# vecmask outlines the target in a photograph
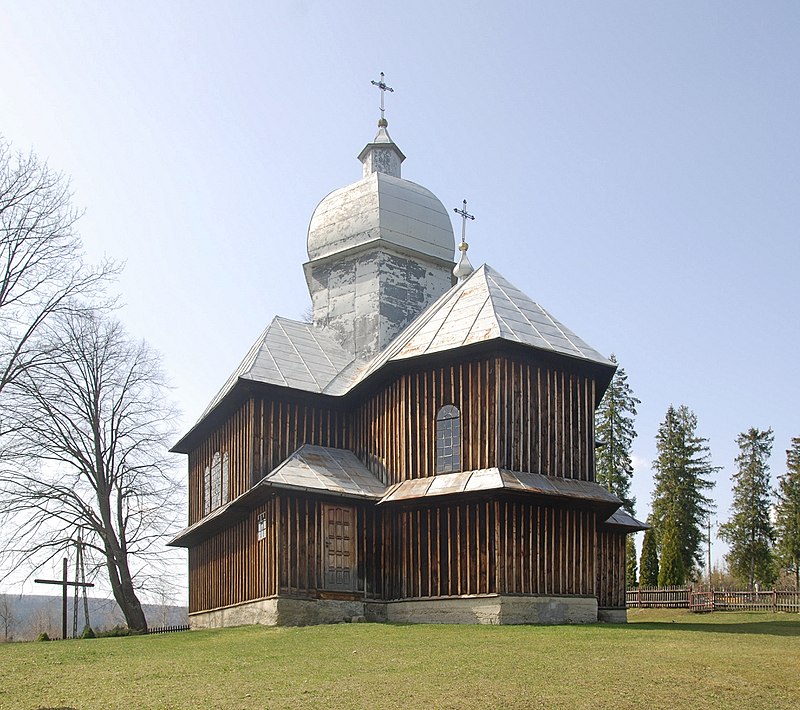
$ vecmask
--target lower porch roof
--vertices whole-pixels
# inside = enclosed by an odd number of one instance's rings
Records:
[[[630,531],[643,529],[647,527],[619,509],[623,502],[600,485],[591,482],[495,468],[440,474],[431,477],[407,480],[387,487],[374,475],[352,451],[306,444],[302,446],[248,491],[213,511],[175,536],[168,544],[179,547],[190,547],[248,516],[251,510],[262,504],[280,490],[337,498],[358,500],[379,505],[391,504],[432,503],[445,497],[496,492],[526,494],[561,503],[575,503],[592,508],[608,518],[608,524],[624,527]]]

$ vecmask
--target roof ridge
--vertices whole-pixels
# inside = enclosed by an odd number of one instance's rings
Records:
[[[509,294],[503,286],[499,283],[497,278],[492,278],[493,283],[503,294],[507,300],[530,326],[536,334],[540,338],[552,346],[552,343],[546,338],[543,335],[536,326],[519,307],[519,306]],[[517,340],[522,341],[507,323],[503,320],[504,325],[515,335]],[[527,299],[543,310],[540,305],[525,295]],[[500,273],[494,272],[504,281],[510,284]]]

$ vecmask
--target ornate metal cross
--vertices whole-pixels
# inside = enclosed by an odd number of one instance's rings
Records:
[[[468,213],[467,210],[467,202],[465,198],[463,201],[463,209],[454,208],[454,212],[458,214],[462,217],[462,231],[461,242],[465,244],[465,233],[466,223],[467,219],[474,220],[475,216]]]
[[[381,115],[381,121],[385,121],[384,112],[384,96],[386,91],[392,92],[395,90],[390,87],[385,83],[384,78],[384,73],[380,72],[380,81],[371,80],[371,84],[378,87],[381,92],[381,103],[380,107]]]

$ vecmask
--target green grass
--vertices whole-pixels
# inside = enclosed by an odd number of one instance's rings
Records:
[[[516,708],[800,708],[800,617],[788,614],[722,613],[699,616],[677,611],[630,611],[628,625],[560,626],[556,627],[412,626],[353,624],[299,628],[248,627],[157,636],[0,645],[0,708],[76,708],[80,710],[126,708]]]

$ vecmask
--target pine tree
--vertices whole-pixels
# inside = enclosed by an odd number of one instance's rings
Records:
[[[645,531],[640,562],[640,578],[639,582],[641,587],[654,587],[658,585],[659,567],[656,533],[652,527]]]
[[[633,396],[624,368],[619,366],[596,412],[595,419],[596,436],[604,445],[597,451],[596,470],[596,481],[623,500],[624,507],[629,513],[634,514],[635,498],[630,496],[630,487],[633,470],[631,455],[632,440],[637,436],[634,427],[634,417],[637,413],[636,406],[641,401]],[[616,358],[612,353],[610,360],[616,364]]]
[[[638,587],[637,576],[637,567],[636,550],[634,534],[630,532],[626,539],[626,588],[632,589]]]
[[[697,435],[697,416],[686,406],[674,407],[670,406],[656,436],[658,458],[653,462],[655,486],[652,497],[652,514],[651,518],[662,553],[661,568],[664,566],[663,551],[666,519],[672,518],[685,576],[692,577],[695,569],[703,566],[703,544],[707,540],[704,530],[704,524],[713,508],[713,501],[703,493],[715,485],[709,476],[720,469],[711,465],[710,452],[706,439]]]
[[[663,523],[662,552],[658,577],[658,586],[663,587],[684,585],[687,576],[683,558],[682,549],[677,522],[670,514]]]
[[[740,450],[736,460],[736,471],[732,478],[734,485],[730,519],[720,527],[720,537],[731,545],[726,558],[731,575],[752,588],[755,582],[770,584],[774,581],[774,570],[771,547],[774,541],[774,533],[770,518],[770,476],[768,460],[771,454],[774,436],[771,429],[761,431],[751,427],[747,432],[739,435],[736,440]]]
[[[790,449],[787,450],[786,473],[778,478],[778,482],[775,529],[777,538],[776,553],[779,566],[782,571],[794,573],[795,579],[795,588],[800,590],[800,436],[792,439]]]

